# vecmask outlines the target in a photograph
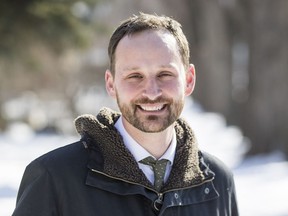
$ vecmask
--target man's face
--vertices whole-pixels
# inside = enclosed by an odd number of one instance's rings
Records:
[[[179,117],[183,109],[185,96],[192,93],[194,85],[194,66],[187,71],[185,70],[180,56],[175,38],[169,33],[165,31],[154,31],[150,30],[135,34],[131,36],[125,36],[119,43],[116,49],[115,58],[115,75],[113,76],[110,71],[106,71],[105,80],[106,78],[106,87],[109,94],[117,99],[118,106],[123,116],[123,122],[126,129],[133,127],[145,132],[159,132],[164,130],[174,123]]]

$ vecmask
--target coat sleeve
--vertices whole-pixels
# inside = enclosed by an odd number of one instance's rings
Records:
[[[22,178],[17,197],[16,207],[12,215],[13,216],[58,216],[57,209],[57,197],[55,189],[55,185],[51,176],[49,172],[45,168],[39,161],[36,160],[29,164],[26,168]]]
[[[206,152],[202,152],[201,155],[203,155],[204,161],[204,162],[209,169],[215,174],[213,182],[215,186],[217,191],[219,192],[220,196],[219,201],[220,199],[219,207],[222,212],[220,215],[239,216],[237,201],[236,190],[234,178],[232,171],[220,160],[214,156],[213,156]]]
[[[237,201],[236,194],[235,182],[234,181],[233,175],[231,175],[231,210],[232,216],[239,216]]]

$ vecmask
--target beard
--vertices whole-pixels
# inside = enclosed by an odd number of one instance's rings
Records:
[[[143,132],[150,133],[155,133],[163,131],[175,122],[179,117],[183,109],[184,105],[184,100],[185,99],[181,98],[175,101],[174,99],[167,98],[162,96],[152,101],[147,98],[143,98],[132,101],[128,104],[121,103],[118,93],[116,93],[116,97],[118,106],[121,112],[123,117],[133,126]],[[150,114],[146,113],[144,114],[140,111],[143,111],[138,104],[143,104],[141,105],[147,104],[151,105],[152,104],[156,104],[162,103],[166,105],[160,110],[166,113],[158,115],[156,114]]]

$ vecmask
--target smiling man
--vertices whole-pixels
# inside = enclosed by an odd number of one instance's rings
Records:
[[[180,116],[184,106],[185,97],[189,96],[193,91],[195,83],[195,70],[193,65],[189,63],[189,48],[188,43],[179,23],[169,17],[146,14],[141,13],[126,20],[115,30],[111,37],[108,49],[110,60],[110,67],[105,74],[106,87],[108,94],[117,100],[120,112],[113,111],[107,108],[102,109],[97,116],[87,115],[80,116],[75,121],[76,128],[81,136],[81,140],[43,155],[27,166],[19,190],[14,216],[32,216],[45,215],[49,216],[94,215],[133,215],[138,216],[165,215],[230,216],[238,216],[234,183],[232,174],[218,159],[198,149],[196,138],[191,128]]]
[[[106,70],[106,84],[108,93],[117,99],[118,105],[123,117],[122,122],[128,133],[132,135],[134,139],[154,156],[158,158],[163,155],[171,142],[174,129],[173,124],[179,117],[183,109],[185,97],[192,93],[195,81],[195,71],[193,65],[184,65],[181,58],[177,42],[173,35],[164,29],[156,30],[151,29],[126,35],[120,40],[114,54],[115,62],[111,71]]]

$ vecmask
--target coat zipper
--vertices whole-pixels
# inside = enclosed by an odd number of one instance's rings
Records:
[[[160,193],[154,189],[150,187],[145,186],[145,185],[129,181],[128,181],[124,179],[115,177],[108,175],[105,173],[99,171],[92,168],[91,167],[91,171],[92,171],[105,176],[110,178],[122,181],[127,183],[141,186],[156,193],[158,197],[153,203],[153,207],[158,211],[161,210],[156,206],[162,205],[163,201],[163,193]]]
[[[145,188],[150,190],[154,192],[159,196],[160,193],[154,189],[150,187],[148,187],[142,184],[129,181],[128,181],[124,179],[115,177],[99,171],[92,168],[91,167],[91,171],[92,171],[105,176],[110,178],[122,181],[127,183],[141,186],[145,187]]]
[[[153,207],[158,211],[161,209],[156,205],[161,206],[163,202],[164,193],[172,192],[173,191],[186,189],[190,188],[197,187],[213,180],[215,178],[213,177],[209,179],[206,179],[206,180],[198,184],[187,187],[180,188],[174,189],[169,190],[162,192],[161,193],[150,187],[148,187],[142,184],[129,181],[128,181],[124,179],[111,176],[105,173],[99,171],[92,168],[91,167],[91,171],[92,171],[110,178],[122,181],[127,183],[141,186],[156,193],[158,197],[153,203]]]

